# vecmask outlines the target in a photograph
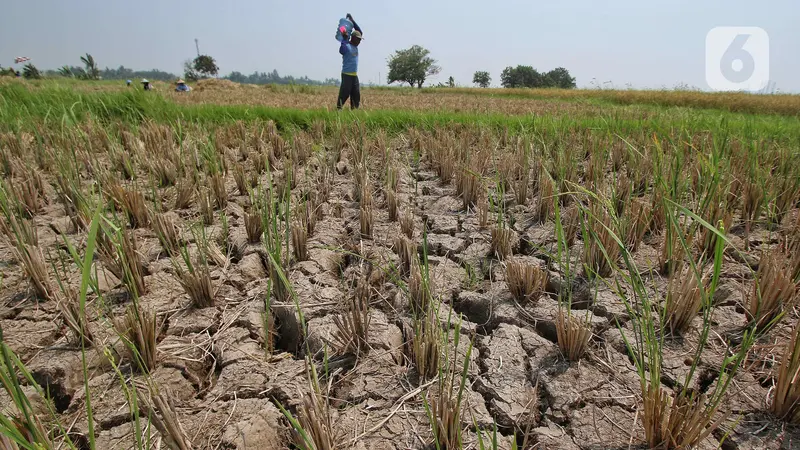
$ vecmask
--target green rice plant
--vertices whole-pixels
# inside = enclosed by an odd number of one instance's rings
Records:
[[[588,348],[589,341],[592,335],[590,308],[587,308],[586,315],[581,319],[572,312],[572,289],[566,288],[557,293],[559,306],[555,320],[557,343],[563,355],[570,361],[579,361]],[[564,283],[568,286],[574,282],[575,275],[572,269],[572,262],[570,253],[571,241],[577,231],[562,226],[562,212],[561,201],[554,201],[554,207],[555,219],[556,259],[564,274]],[[567,208],[567,214],[572,214],[576,217],[568,219],[573,223],[573,227],[578,228],[573,222],[580,222],[583,212],[579,206]],[[543,272],[545,276],[542,289],[546,286],[547,272]],[[527,429],[525,433],[525,441],[529,440]]]
[[[459,361],[458,349],[461,336],[461,318],[459,317],[452,334],[453,340],[452,346],[446,345],[450,338],[449,332],[443,336],[444,352],[444,358],[440,358],[437,373],[437,386],[434,392],[428,391],[427,394],[422,394],[423,404],[432,430],[434,447],[438,450],[463,448],[463,444],[461,420],[461,407],[465,392],[469,366],[473,345],[471,340],[462,361]]]
[[[778,369],[774,392],[770,406],[770,411],[776,416],[792,424],[800,424],[800,385],[797,381],[800,377],[800,321],[795,326],[789,340],[784,346]]]
[[[620,249],[620,256],[627,270],[615,269],[616,277],[612,285],[625,306],[631,318],[633,333],[631,338],[623,331],[622,336],[629,353],[633,359],[640,381],[643,409],[643,423],[647,445],[651,448],[677,449],[695,446],[719,427],[726,415],[719,414],[722,401],[733,377],[754,341],[753,328],[745,328],[739,348],[732,350],[720,369],[720,375],[710,393],[699,393],[691,389],[699,360],[710,333],[714,304],[713,297],[720,278],[724,247],[727,243],[723,232],[683,206],[671,203],[682,213],[704,228],[715,234],[715,250],[702,265],[708,264],[713,267],[709,282],[701,287],[701,316],[703,320],[698,344],[691,359],[692,363],[679,389],[671,393],[661,387],[662,345],[664,338],[666,313],[655,315],[656,307],[643,279],[623,241],[605,221],[597,221],[598,225],[605,229],[611,241]],[[668,207],[668,220],[677,228],[677,219]],[[700,280],[698,265],[690,258],[691,269]],[[680,244],[688,254],[687,242],[679,235]],[[627,291],[621,287],[623,281],[628,286]],[[585,191],[585,195],[595,197],[593,193]],[[593,215],[592,209],[587,209],[586,213]]]
[[[112,353],[112,349],[109,347],[104,348],[104,354],[118,380],[123,392],[132,420],[132,433],[134,440],[134,448],[139,449],[151,448],[153,437],[152,429],[148,426],[144,424],[142,419],[150,419],[147,417],[142,417],[142,409],[140,405],[139,392],[134,383],[134,380],[126,375],[119,366],[116,355]]]
[[[211,245],[207,239],[203,227],[192,227],[192,233],[198,245],[198,250],[194,259],[191,255],[188,248],[185,244],[179,248],[179,251],[183,264],[175,258],[171,258],[176,277],[191,301],[193,306],[197,308],[204,308],[213,306],[216,293],[212,284],[208,262]]]
[[[15,417],[9,417],[0,414],[0,447],[11,449],[46,449],[57,448],[52,436],[59,436],[61,441],[57,444],[70,449],[77,449],[76,445],[72,442],[65,428],[59,419],[50,401],[43,402],[47,408],[46,429],[43,423],[43,418],[38,416],[22,387],[21,381],[34,388],[37,395],[41,398],[47,397],[24,364],[5,343],[2,327],[0,325],[0,383],[10,398],[17,413]],[[96,210],[89,227],[84,258],[80,258],[74,248],[65,237],[65,243],[81,270],[81,282],[78,301],[81,316],[85,317],[87,290],[92,281],[91,270],[97,234],[101,219],[99,214]],[[91,392],[89,388],[89,372],[85,350],[88,342],[84,338],[80,342],[84,388],[86,392],[85,405],[88,424],[87,436],[89,448],[95,448],[95,435]],[[80,335],[86,336],[86,329]],[[84,319],[80,326],[86,323]]]
[[[291,425],[293,430],[294,445],[298,448],[304,450],[335,450],[341,448],[334,430],[334,424],[327,395],[323,394],[316,367],[311,358],[306,356],[306,370],[309,382],[309,392],[302,395],[301,405],[297,419],[279,403],[279,407]]]
[[[585,274],[589,277],[599,276],[605,278],[609,277],[616,269],[621,251],[615,240],[615,233],[611,230],[614,226],[613,219],[606,206],[598,201],[593,201],[582,227],[583,240],[585,246],[583,260]]]
[[[477,438],[478,439],[477,446],[478,450],[498,450],[505,447],[500,447],[500,441],[498,437],[497,423],[494,423],[491,432],[479,428],[473,417],[473,425],[476,430]],[[516,439],[512,439],[510,450],[515,450],[528,448],[527,445],[529,436],[526,434],[523,439],[522,447],[518,444]],[[486,433],[486,437],[484,437],[484,433]]]
[[[5,449],[13,450],[20,449],[52,449],[56,448],[48,432],[23,389],[20,380],[20,376],[27,380],[31,386],[38,386],[31,374],[20,360],[5,343],[2,330],[0,326],[0,355],[2,359],[0,363],[0,382],[13,403],[17,415],[10,418],[0,413],[0,445]],[[37,393],[44,399],[44,393],[37,387]],[[50,417],[56,417],[54,411],[50,409]],[[68,447],[75,449],[74,444]],[[63,432],[63,427],[59,426]]]
[[[683,268],[685,258],[690,252],[684,250],[680,242],[687,242],[691,246],[693,239],[690,228],[686,223],[686,219],[681,219],[680,221],[668,222],[665,226],[664,238],[661,244],[659,256],[659,271],[664,275],[671,278],[675,273],[680,272]],[[674,210],[669,213],[675,215]]]
[[[264,228],[263,244],[271,260],[279,264],[280,270],[272,264],[267,266],[268,275],[272,282],[272,290],[277,300],[284,302],[289,301],[291,291],[287,281],[279,275],[284,272],[289,263],[289,244],[291,237],[291,191],[274,186],[272,175],[268,172],[267,184],[259,187],[259,197],[262,204],[260,208],[263,217],[262,221]],[[302,240],[297,240],[298,251],[304,248]],[[302,232],[297,237],[302,238]],[[287,185],[291,184],[290,180]]]
[[[65,326],[69,329],[73,336],[73,343],[83,346],[93,346],[95,339],[86,317],[85,302],[81,306],[81,300],[78,293],[68,284],[64,280],[68,280],[67,269],[69,262],[65,257],[64,252],[59,252],[59,264],[51,263],[55,275],[54,278],[58,285],[59,291],[55,292],[56,306]],[[70,254],[74,253],[74,249],[69,241],[65,239],[65,246]],[[71,256],[78,267],[81,267],[82,262],[76,253]],[[94,287],[96,285],[90,282]]]

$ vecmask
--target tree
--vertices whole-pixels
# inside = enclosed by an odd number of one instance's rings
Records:
[[[501,83],[504,88],[519,88],[523,87],[532,88],[537,88],[552,87],[566,89],[571,89],[576,87],[575,78],[570,75],[567,69],[560,67],[545,73],[540,73],[531,66],[520,66],[513,67],[506,67],[501,74]]]
[[[193,63],[193,67],[194,71],[204,77],[216,76],[219,70],[213,57],[206,55],[199,55],[194,59]]]
[[[455,82],[454,77],[450,76],[448,79],[448,87],[453,88],[455,87]]]
[[[488,88],[491,82],[491,78],[489,72],[483,71],[475,71],[473,78],[473,83],[477,85],[482,88]]]
[[[100,72],[95,61],[91,55],[87,53],[85,56],[81,56],[80,58],[83,63],[85,67],[85,78],[91,80],[96,80],[100,79]]]
[[[184,63],[184,79],[191,81],[197,81],[201,77],[194,68],[193,61],[191,60],[186,60]]]
[[[418,88],[421,88],[427,77],[433,76],[439,73],[442,69],[435,63],[438,62],[429,56],[430,51],[418,45],[415,45],[407,49],[397,51],[389,58],[388,65],[389,70],[388,79],[389,84],[395,82],[408,83],[412,87],[416,84]]]
[[[58,74],[64,77],[72,78],[76,76],[68,65],[65,65],[58,69]]]
[[[27,79],[40,79],[41,75],[38,69],[31,63],[27,63],[23,68],[23,76]]]
[[[546,81],[545,84],[549,87],[553,87],[565,89],[572,89],[576,87],[575,78],[571,76],[567,69],[559,67],[546,73],[544,77]]]
[[[526,87],[530,88],[543,87],[543,80],[542,75],[531,66],[521,66],[521,65],[514,68],[510,67],[506,67],[501,74],[501,85],[505,88],[515,88]]]

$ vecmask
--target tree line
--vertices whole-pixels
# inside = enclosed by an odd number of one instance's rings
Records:
[[[335,78],[329,78],[323,81],[314,80],[305,76],[297,78],[290,76],[281,76],[276,69],[271,72],[260,72],[256,71],[249,75],[236,71],[232,72],[224,78],[237,83],[262,85],[269,84],[286,84],[309,85],[338,85],[339,80]]]
[[[153,81],[163,81],[167,82],[176,80],[178,75],[157,69],[147,70],[134,70],[121,65],[117,68],[108,68],[100,69],[92,55],[88,53],[80,58],[82,65],[65,65],[55,70],[47,70],[41,71],[32,63],[25,64],[19,74],[26,79],[39,79],[43,77],[63,77],[90,80],[126,80],[147,79]],[[276,69],[271,72],[255,72],[249,75],[245,75],[237,71],[232,72],[222,78],[239,83],[248,84],[287,84],[310,85],[338,85],[338,79],[330,78],[323,81],[314,80],[306,76],[298,77],[279,75]],[[194,81],[218,75],[219,69],[214,58],[208,55],[199,55],[198,57],[185,61],[183,77],[190,81]],[[0,66],[0,76],[16,76],[16,71],[10,67],[6,69]]]
[[[430,55],[430,51],[419,45],[415,45],[407,49],[399,50],[389,57],[388,64],[389,71],[387,80],[389,84],[396,82],[403,84],[407,83],[411,86],[421,88],[427,78],[439,74],[442,69]],[[571,76],[568,70],[562,67],[556,68],[547,72],[539,72],[531,66],[519,65],[515,67],[506,67],[501,74],[501,85],[505,88],[554,88],[571,89],[576,87],[575,78]],[[491,77],[488,71],[476,71],[473,76],[473,83],[484,88],[489,87],[491,83]],[[455,87],[455,81],[451,75],[446,84],[440,83],[438,87]]]
[[[396,51],[388,60],[388,84],[398,83],[420,88],[429,77],[439,74],[442,70],[435,59],[430,56],[430,51],[419,45],[415,45],[410,48]],[[162,81],[170,81],[178,78],[174,74],[156,69],[138,72],[120,65],[117,69],[104,68],[102,71],[90,53],[80,57],[83,66],[72,66],[66,65],[54,71],[50,70],[44,72],[44,76],[60,76],[91,80],[122,80],[143,78]],[[500,75],[501,85],[505,88],[554,88],[571,89],[576,87],[576,82],[567,69],[561,67],[545,72],[540,72],[531,66],[519,65],[515,67],[506,67]],[[234,71],[222,78],[235,82],[247,84],[261,84],[337,85],[339,81],[335,78],[328,78],[323,81],[314,80],[306,77],[281,76],[276,69],[271,72],[260,72],[256,71],[249,75]],[[184,61],[184,77],[188,80],[193,81],[219,75],[219,69],[214,58],[209,55],[199,55],[195,58]],[[489,87],[491,83],[491,77],[488,71],[475,71],[472,83],[484,88]],[[32,79],[41,78],[42,74],[31,62],[23,67],[23,76]],[[455,81],[451,75],[446,84],[440,83],[439,87],[455,87]],[[10,70],[9,75],[15,74]]]

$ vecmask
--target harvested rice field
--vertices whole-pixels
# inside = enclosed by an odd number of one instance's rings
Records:
[[[328,112],[334,91],[280,92],[247,97],[248,86],[211,86],[186,96],[128,91],[123,88],[7,82],[0,84],[0,275],[0,449],[175,449],[792,449],[800,445],[800,164],[800,124],[791,96],[750,100],[697,93],[690,100],[631,93],[626,100],[610,100],[593,93],[492,96],[464,88],[456,93],[364,89],[364,111]]]

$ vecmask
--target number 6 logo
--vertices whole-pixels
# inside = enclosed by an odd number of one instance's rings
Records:
[[[756,27],[717,27],[710,30],[706,38],[706,50],[705,69],[706,81],[711,89],[719,91],[757,91],[764,88],[769,82],[769,37],[763,29]]]

